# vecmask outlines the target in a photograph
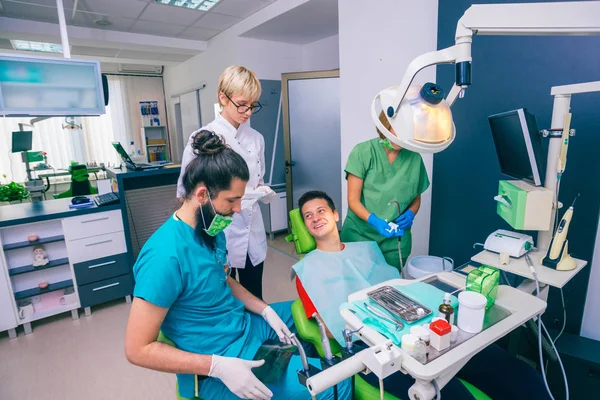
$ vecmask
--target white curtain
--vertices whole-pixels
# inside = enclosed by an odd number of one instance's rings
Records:
[[[106,108],[106,113],[100,116],[76,118],[76,122],[82,125],[84,160],[77,161],[109,165],[118,164],[122,161],[112,146],[112,142],[119,141],[127,150],[131,140],[145,155],[141,133],[141,118],[138,101],[147,100],[158,100],[161,113],[162,123],[167,124],[164,109],[164,95],[162,91],[162,78],[153,78],[108,75],[109,104]],[[67,168],[76,157],[78,142],[74,138],[73,131],[63,128],[65,117],[54,117],[43,121],[35,123],[33,128],[25,125],[24,129],[33,131],[32,149],[46,152],[49,165],[56,169]],[[19,123],[29,123],[31,118],[0,117],[0,182],[7,183],[11,181],[22,182],[26,180],[25,166],[21,159],[21,153],[11,154],[12,132],[19,130]]]

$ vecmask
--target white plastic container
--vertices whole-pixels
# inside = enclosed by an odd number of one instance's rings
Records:
[[[412,356],[414,352],[416,342],[419,338],[414,335],[410,334],[405,334],[402,336],[401,343],[402,341],[401,346],[402,350],[406,351],[408,354]]]
[[[482,331],[487,301],[486,297],[479,293],[468,291],[463,291],[458,295],[459,305],[457,324],[459,329],[469,333],[478,333]]]
[[[432,256],[416,256],[411,258],[407,261],[406,272],[409,278],[416,279],[436,273],[453,270],[453,261],[448,257],[443,258]]]

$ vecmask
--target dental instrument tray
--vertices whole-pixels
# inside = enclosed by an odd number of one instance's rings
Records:
[[[405,321],[412,323],[428,316],[433,312],[430,309],[420,303],[405,295],[398,290],[391,286],[383,286],[375,290],[367,293],[368,297],[374,301],[389,312]]]

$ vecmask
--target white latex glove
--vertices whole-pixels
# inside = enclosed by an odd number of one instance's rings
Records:
[[[265,204],[269,204],[274,200],[277,198],[277,194],[268,186],[264,185],[256,187],[256,191],[265,194],[259,200]]]
[[[261,313],[261,315],[277,334],[281,342],[288,344],[292,344],[290,337],[291,333],[287,326],[273,309],[268,305]]]
[[[224,357],[213,354],[209,376],[220,379],[233,394],[243,399],[260,400],[270,400],[274,394],[251,372],[252,368],[260,367],[264,364],[265,360],[249,361],[238,358]]]

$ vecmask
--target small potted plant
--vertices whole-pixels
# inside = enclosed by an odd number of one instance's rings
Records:
[[[29,197],[29,194],[23,185],[19,184],[15,182],[11,182],[5,185],[0,185],[0,203],[5,202],[10,203],[8,204],[20,203]]]

